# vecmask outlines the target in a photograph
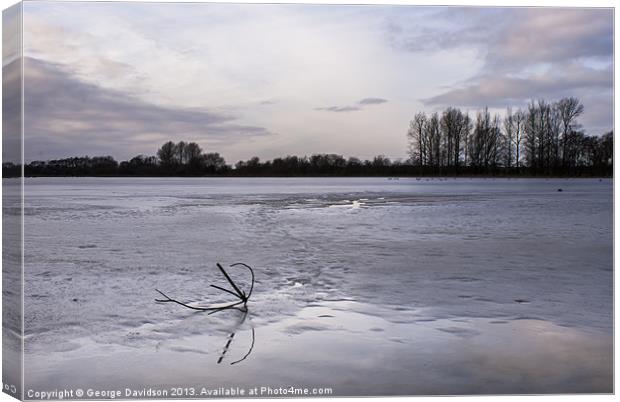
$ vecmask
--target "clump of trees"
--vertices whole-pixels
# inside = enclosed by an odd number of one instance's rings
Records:
[[[410,146],[410,163],[418,168],[418,174],[497,174],[512,175],[516,174],[539,175],[611,175],[613,164],[613,132],[599,136],[586,136],[577,120],[585,109],[578,99],[570,97],[551,103],[543,100],[533,101],[524,109],[513,110],[508,108],[503,118],[497,114],[492,115],[486,107],[473,117],[457,108],[449,107],[443,111],[428,115],[423,112],[417,113],[411,122],[407,134]]]
[[[157,157],[153,156],[137,155],[128,161],[124,161],[120,163],[118,171],[119,171],[119,175],[128,176],[157,176],[161,169]]]
[[[218,153],[208,153],[204,154],[200,146],[194,142],[187,143],[183,141],[176,143],[169,141],[161,146],[157,152],[157,156],[159,163],[160,172],[166,175],[191,176],[197,176],[219,174],[225,173],[230,168],[226,164],[224,158]]]
[[[226,164],[224,158],[218,153],[204,153],[199,145],[193,142],[187,143],[183,141],[176,143],[168,141],[159,148],[156,156],[137,155],[128,161],[118,163],[112,156],[76,157],[46,161],[33,161],[24,166],[24,176],[200,176],[225,174],[231,170],[230,166]],[[3,163],[3,177],[17,177],[21,175],[21,165],[10,163]]]

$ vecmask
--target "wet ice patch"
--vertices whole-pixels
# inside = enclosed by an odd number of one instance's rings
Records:
[[[302,323],[295,324],[285,327],[283,331],[289,334],[298,335],[310,331],[325,331],[330,329],[331,326],[320,323],[306,323],[302,322]]]
[[[478,335],[481,333],[478,331],[470,328],[456,327],[446,327],[442,328],[438,328],[438,330],[444,332],[457,336],[466,338],[470,338]]]

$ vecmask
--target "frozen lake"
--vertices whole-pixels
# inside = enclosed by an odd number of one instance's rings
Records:
[[[27,178],[25,188],[25,389],[41,390],[70,386],[109,388],[138,385],[148,387],[285,386],[332,387],[335,395],[612,392],[613,181],[593,179],[507,179],[259,178]],[[214,264],[244,262],[254,267],[257,281],[247,317],[234,310],[206,316],[174,304],[155,304],[155,287],[185,302],[208,303],[230,300],[209,284],[225,285]],[[230,271],[239,282],[247,283],[243,270]],[[236,335],[218,364],[231,333]],[[17,209],[5,206],[5,213],[17,213]]]

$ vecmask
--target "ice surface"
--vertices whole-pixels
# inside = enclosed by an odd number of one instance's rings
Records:
[[[504,336],[500,327],[531,328],[522,323],[539,322],[551,327],[595,334],[594,338],[612,334],[612,180],[591,179],[456,179],[430,180],[370,178],[297,178],[293,179],[171,178],[28,178],[25,187],[25,300],[26,368],[35,373],[30,384],[55,384],[49,368],[64,367],[97,354],[123,351],[137,359],[145,353],[159,353],[157,360],[174,352],[182,359],[204,352],[191,337],[225,337],[237,323],[232,314],[203,315],[172,304],[155,304],[156,288],[183,301],[209,304],[229,300],[209,284],[225,284],[214,264],[249,263],[257,273],[250,320],[258,335],[263,327],[282,336],[334,336],[334,325],[325,323],[340,311],[370,319],[378,317],[381,322],[361,329],[349,328],[346,321],[335,326],[363,338],[372,333],[392,355],[411,347],[410,332],[419,325],[438,337],[456,342]],[[321,318],[305,319],[305,313],[330,306]],[[257,353],[253,365],[268,364],[273,355]],[[246,271],[231,269],[232,276],[247,284]],[[351,338],[351,355],[359,355],[361,344]],[[389,336],[380,330],[389,324]],[[374,375],[383,375],[379,366]]]

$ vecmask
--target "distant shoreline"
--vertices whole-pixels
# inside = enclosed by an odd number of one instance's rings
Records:
[[[582,144],[585,148],[568,155],[568,147],[561,156],[558,147],[553,153],[549,147],[538,153],[531,152],[522,157],[517,149],[514,159],[509,150],[506,159],[500,158],[497,142],[492,142],[493,148],[478,149],[474,154],[460,151],[460,141],[448,141],[450,150],[435,146],[430,154],[425,151],[411,152],[409,160],[392,160],[384,155],[377,155],[373,158],[364,160],[351,156],[347,158],[340,154],[330,153],[315,153],[309,156],[288,155],[264,161],[255,156],[248,160],[229,165],[218,152],[204,152],[196,142],[166,142],[158,149],[156,155],[138,155],[128,160],[119,162],[109,155],[99,156],[79,156],[45,161],[41,160],[17,163],[7,162],[2,164],[2,177],[89,177],[314,177],[501,177],[613,177],[613,135],[611,131],[599,138],[591,138]]]

